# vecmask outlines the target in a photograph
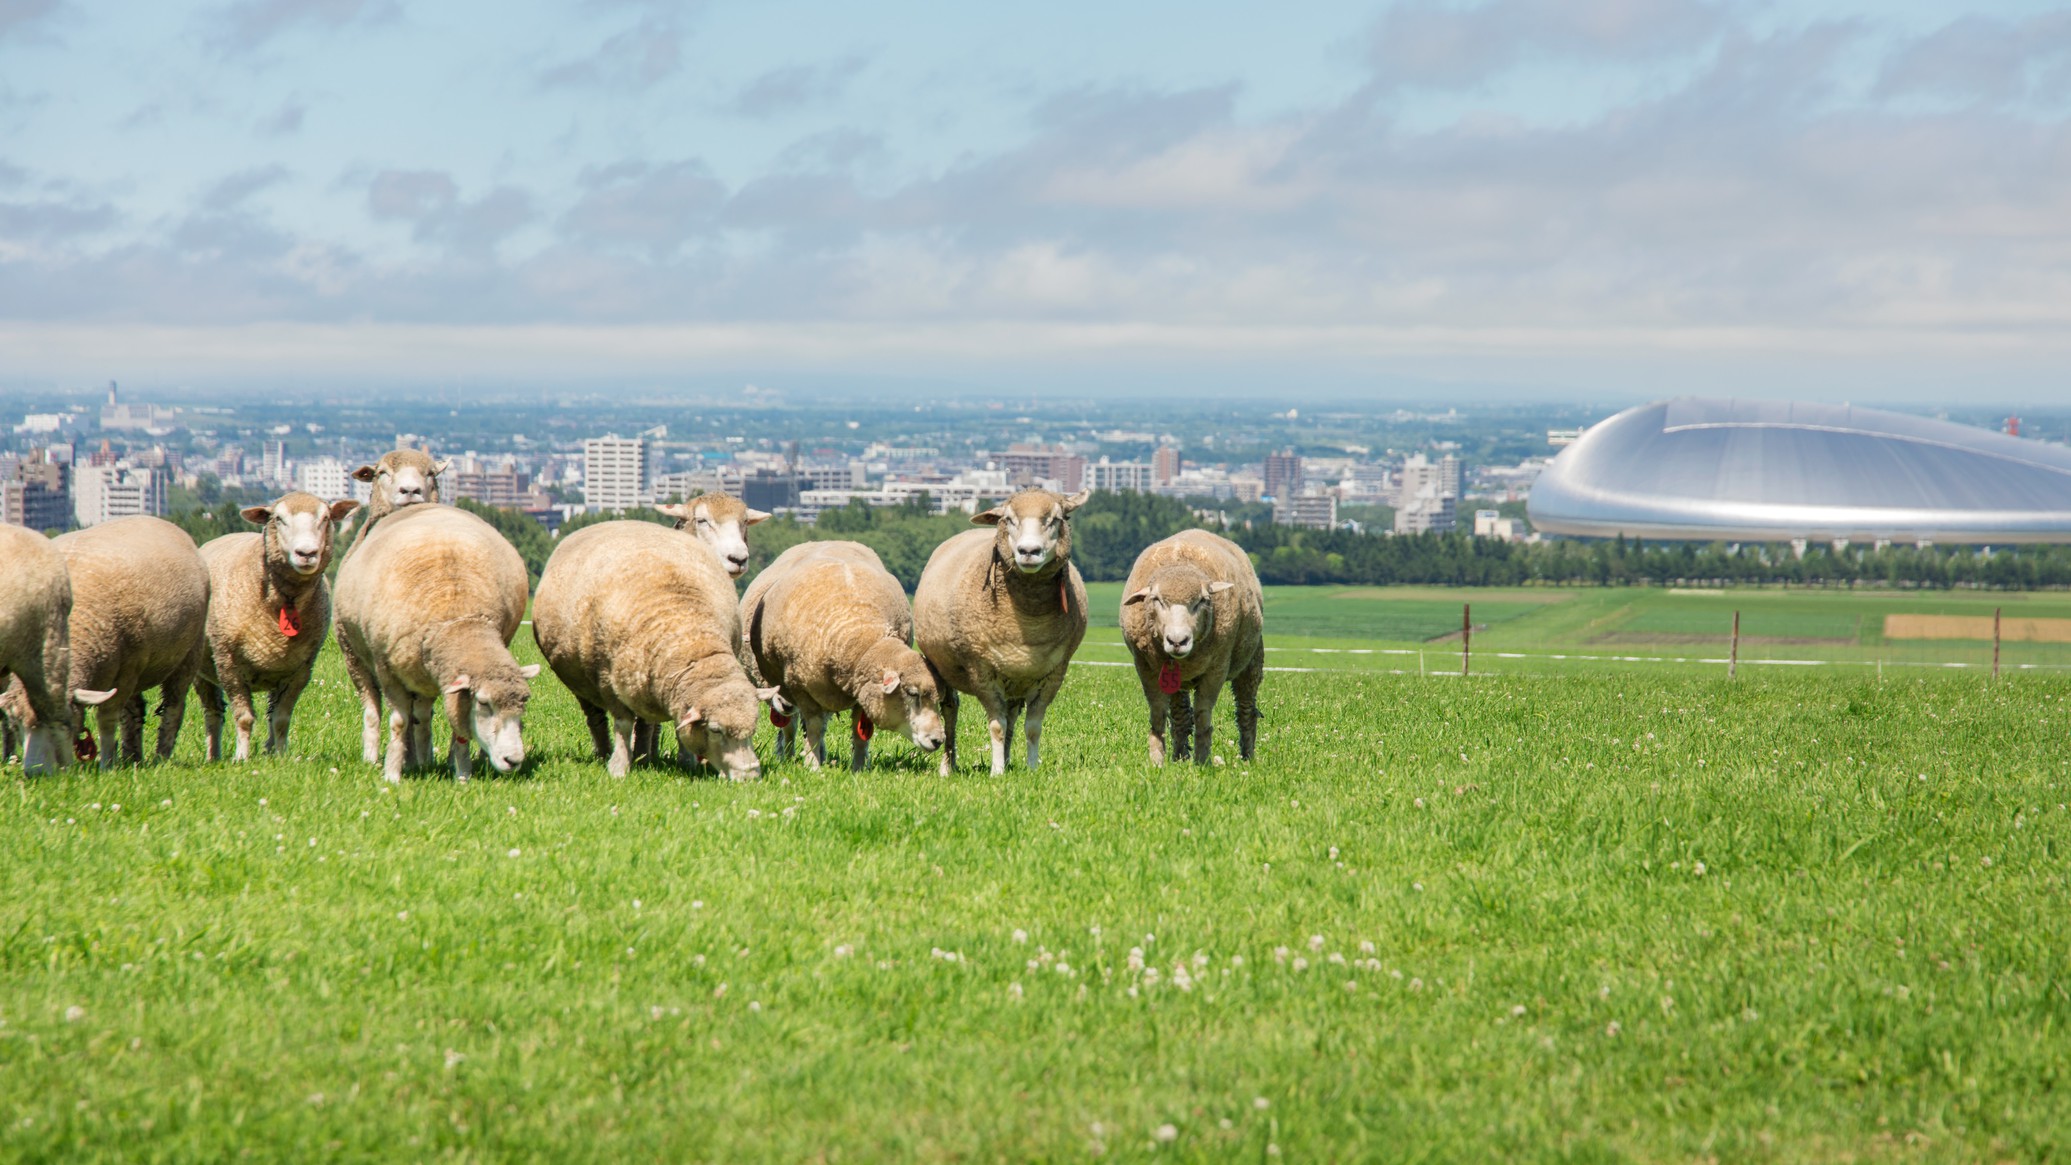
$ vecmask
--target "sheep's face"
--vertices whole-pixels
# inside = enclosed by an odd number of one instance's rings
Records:
[[[29,705],[19,678],[13,678],[0,698],[0,711],[22,730],[23,768],[28,775],[54,772],[72,764],[77,760],[74,743],[80,720],[76,705],[69,700],[63,707],[61,722],[40,722]],[[71,694],[78,705],[97,706],[111,698],[116,692],[78,689]]]
[[[1214,621],[1214,597],[1234,585],[1225,581],[1210,581],[1197,571],[1162,573],[1147,586],[1128,595],[1123,602],[1124,607],[1142,604],[1154,641],[1174,660],[1185,659],[1207,638]]]
[[[680,505],[671,504],[656,507],[659,512],[676,520],[676,529],[688,529],[717,554],[730,577],[738,579],[745,573],[750,555],[745,533],[746,528],[769,518],[769,513],[748,508],[737,499],[723,494],[709,494]]]
[[[306,577],[321,573],[329,565],[335,529],[360,503],[350,500],[326,503],[307,493],[290,493],[267,507],[250,507],[241,512],[247,520],[263,526],[268,558],[284,562],[297,574]]]
[[[973,515],[972,522],[996,527],[996,555],[1023,574],[1039,574],[1054,561],[1068,560],[1070,553],[1069,515],[1088,499],[1088,491],[1066,496],[1036,488],[1018,492],[992,509]]]
[[[706,703],[692,706],[676,720],[679,746],[699,756],[735,781],[759,780],[760,762],[751,745],[761,701],[775,696],[776,689],[749,689],[743,681],[738,692],[731,683],[711,696]]]
[[[525,752],[522,736],[522,722],[530,694],[528,681],[540,674],[540,665],[527,665],[517,670],[516,678],[475,683],[465,674],[446,689],[449,694],[463,692],[471,699],[470,718],[473,737],[492,766],[499,772],[511,772],[524,762]]]
[[[932,751],[942,746],[947,735],[940,709],[940,694],[932,674],[919,653],[909,650],[903,654],[912,658],[899,661],[899,666],[883,666],[879,686],[882,697],[882,713],[873,717],[881,726],[905,733],[916,746],[924,751]]]
[[[353,475],[356,480],[372,483],[375,513],[438,500],[437,479],[449,466],[449,462],[432,460],[428,455],[416,450],[396,450],[384,455],[376,464],[360,466]]]

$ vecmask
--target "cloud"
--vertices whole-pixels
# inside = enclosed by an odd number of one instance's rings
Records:
[[[0,263],[5,263],[15,245],[30,242],[40,243],[67,242],[107,230],[120,222],[120,214],[111,203],[69,198],[0,201]]]
[[[234,209],[259,192],[287,180],[291,175],[285,168],[278,165],[266,165],[239,170],[221,178],[204,192],[200,200],[201,206],[207,210],[224,211]]]
[[[462,198],[456,181],[442,170],[383,170],[374,176],[367,187],[367,208],[376,220],[409,222],[416,241],[436,244],[457,253],[480,256],[492,251],[499,242],[536,219],[533,197],[522,189],[503,185],[474,200]]]
[[[2004,20],[1975,15],[1966,16],[1906,45],[1883,64],[1875,89],[1882,96],[1931,96],[1967,101],[2005,102],[2059,98],[2071,92],[2071,11],[2055,11],[2020,20]]]
[[[735,94],[726,107],[729,112],[749,118],[770,118],[824,105],[839,97],[853,80],[869,63],[868,55],[853,54],[827,62],[774,69],[757,76]]]
[[[299,98],[288,98],[274,112],[263,117],[256,123],[255,129],[263,136],[276,137],[291,136],[301,131],[307,112],[307,106]]]
[[[626,248],[658,255],[672,254],[691,239],[710,231],[729,193],[702,162],[692,159],[657,165],[629,162],[584,172],[581,196],[560,219],[561,232],[570,239],[611,249]]]
[[[0,0],[0,44],[12,38],[33,36],[62,6],[62,0]]]
[[[1429,0],[1410,0],[1387,10],[1373,30],[1369,59],[1382,88],[1465,88],[1478,85],[1518,64],[1535,59],[1556,59],[1585,63],[1643,58],[1692,49],[1703,45],[1729,27],[1725,7],[1709,0],[1491,0],[1464,8],[1442,5]]]
[[[680,18],[667,14],[651,16],[607,38],[592,52],[544,70],[537,79],[541,88],[598,87],[645,91],[681,70],[685,31]]]
[[[251,55],[278,37],[307,28],[333,32],[356,26],[365,27],[393,21],[402,14],[397,0],[242,0],[211,12],[207,19],[207,41],[221,56]]]

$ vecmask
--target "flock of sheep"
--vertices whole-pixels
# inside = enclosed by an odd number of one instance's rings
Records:
[[[853,767],[862,768],[877,728],[900,732],[954,770],[960,700],[971,695],[986,712],[992,773],[1003,773],[1016,721],[1025,717],[1026,764],[1037,766],[1043,721],[1087,628],[1086,588],[1071,560],[1071,514],[1087,497],[1026,489],[972,519],[984,526],[945,540],[930,557],[911,603],[872,549],[855,542],[807,542],[782,553],[736,598],[749,558],[745,528],[768,517],[721,493],[662,508],[676,529],[631,519],[598,523],[560,539],[532,595],[522,559],[501,533],[472,513],[437,502],[441,462],[401,449],[355,472],[373,491],[331,584],[325,572],[358,504],[293,493],[242,513],[262,531],[224,535],[199,547],[176,526],[154,517],[127,517],[50,539],[21,527],[0,526],[0,709],[31,773],[83,760],[142,762],[145,690],[160,690],[157,756],[171,754],[191,688],[201,699],[209,760],[221,759],[226,704],[238,761],[250,756],[257,692],[269,693],[266,750],[284,751],[294,708],[332,626],[363,710],[363,756],[390,780],[433,762],[432,708],[444,705],[455,778],[471,776],[475,745],[498,772],[523,762],[522,719],[540,666],[519,664],[509,650],[531,604],[533,635],[548,665],[581,705],[597,755],[615,777],[657,754],[660,726],[674,725],[679,760],[753,780],[761,769],[751,741],[766,704],[784,757],[803,729],[805,764],[822,766],[828,716],[851,713]],[[1261,588],[1243,551],[1215,534],[1192,529],[1147,547],[1130,573],[1120,618],[1150,712],[1149,757],[1159,765],[1172,753],[1208,763],[1212,710],[1226,682],[1234,692],[1242,758],[1253,757],[1263,656]],[[81,727],[85,709],[94,711],[100,742]]]

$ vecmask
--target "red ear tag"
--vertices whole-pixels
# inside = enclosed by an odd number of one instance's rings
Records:
[[[773,705],[769,710],[769,720],[773,726],[780,729],[789,727],[792,722],[790,715],[779,712]]]
[[[79,731],[75,740],[75,754],[78,760],[89,761],[96,759],[98,754],[97,745],[90,731],[82,727]]]
[[[278,624],[280,632],[286,637],[293,638],[301,633],[301,624],[298,612],[292,606],[285,606],[279,611]]]
[[[860,742],[868,742],[874,733],[874,723],[870,717],[858,709],[854,715],[853,724],[854,737]]]
[[[1177,694],[1181,690],[1182,684],[1181,674],[1176,664],[1166,663],[1160,670],[1158,681],[1160,690],[1167,695]]]

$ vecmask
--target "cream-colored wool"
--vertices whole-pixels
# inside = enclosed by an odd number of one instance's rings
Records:
[[[161,694],[156,754],[162,760],[173,751],[193,681],[204,652],[210,578],[191,538],[176,526],[156,517],[132,515],[59,536],[52,544],[65,556],[74,600],[70,618],[71,688],[116,693],[96,708],[102,765],[142,762],[143,692],[156,687]]]
[[[372,526],[338,570],[334,603],[340,642],[367,665],[375,686],[363,695],[363,752],[370,764],[375,758],[383,700],[387,701],[389,733],[382,761],[386,779],[399,781],[405,765],[431,762],[430,722],[433,701],[440,698],[453,729],[451,752],[456,778],[466,780],[472,773],[471,743],[478,739],[493,767],[507,772],[523,761],[522,718],[538,665],[518,666],[508,646],[524,619],[528,579],[522,558],[503,536],[476,515],[444,505],[414,505],[394,511]]]
[[[1083,639],[1087,624],[1085,587],[1070,557],[1069,514],[1087,499],[1086,492],[1068,496],[1041,490],[1023,490],[992,509],[973,516],[973,521],[995,527],[956,535],[938,546],[926,565],[914,597],[916,643],[940,681],[946,738],[940,771],[946,776],[955,767],[958,692],[974,695],[988,714],[993,774],[1003,773],[1015,718],[1026,708],[1027,765],[1037,767],[1042,717],[1064,681],[1070,659]]]
[[[0,685],[7,689],[0,701],[10,719],[10,731],[18,724],[22,734],[24,772],[50,772],[73,762],[77,719],[69,686],[71,667],[69,618],[74,601],[65,557],[44,534],[20,526],[0,525],[0,561],[8,564],[0,574]],[[102,693],[87,693],[97,703],[108,698]]]
[[[223,535],[201,546],[200,553],[209,570],[211,591],[206,644],[195,687],[205,716],[207,759],[220,760],[226,696],[235,731],[234,761],[248,760],[255,718],[253,692],[269,692],[267,753],[284,752],[294,706],[306,687],[331,621],[330,585],[324,576],[332,557],[337,528],[360,504],[350,500],[327,502],[307,493],[293,492],[267,506],[244,509],[244,517],[262,526],[262,531]]]
[[[545,566],[533,610],[533,633],[552,670],[575,695],[592,730],[593,743],[615,777],[629,772],[637,723],[675,724],[681,761],[705,758],[737,780],[755,779],[761,770],[751,744],[759,714],[758,693],[738,660],[739,616],[733,585],[719,559],[704,545],[654,523],[628,520],[599,523],[564,537]]]
[[[1250,761],[1255,751],[1258,689],[1264,669],[1262,592],[1248,557],[1235,543],[1205,530],[1186,530],[1152,545],[1139,554],[1125,586],[1119,619],[1150,711],[1149,754],[1154,765],[1165,763],[1168,718],[1178,738],[1173,749],[1177,757],[1209,765],[1212,711],[1225,681],[1231,685],[1236,704],[1241,758]],[[1177,678],[1181,690],[1170,695],[1163,690],[1160,681]]]
[[[795,711],[805,738],[807,766],[817,770],[825,761],[824,732],[828,714],[854,709],[860,717],[851,750],[852,769],[867,766],[868,744],[863,726],[905,732],[918,747],[930,751],[942,744],[943,730],[938,687],[925,659],[911,645],[914,621],[903,589],[870,547],[844,540],[801,543],[784,552],[758,575],[742,599],[741,612],[747,659],[758,681],[776,685]],[[789,755],[792,730],[779,733],[779,755]]]

